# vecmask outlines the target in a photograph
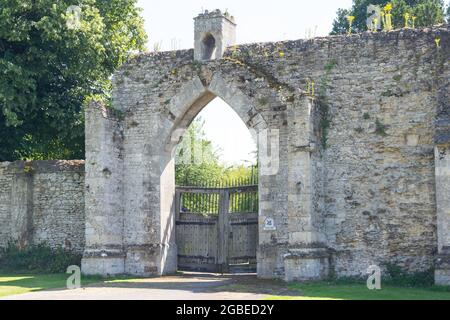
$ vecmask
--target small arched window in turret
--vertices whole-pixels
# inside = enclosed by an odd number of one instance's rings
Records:
[[[206,34],[202,41],[202,56],[203,60],[210,60],[214,57],[216,49],[216,41],[214,37],[211,33],[207,33],[209,34]]]

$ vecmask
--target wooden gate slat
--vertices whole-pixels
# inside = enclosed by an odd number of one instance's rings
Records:
[[[178,261],[180,270],[216,272],[228,272],[234,269],[235,265],[246,265],[251,268],[256,268],[256,252],[258,240],[258,213],[230,213],[246,204],[245,210],[251,210],[247,203],[251,193],[257,194],[257,186],[244,186],[245,187],[209,188],[177,187],[175,194],[176,238],[178,249]],[[205,215],[197,213],[182,212],[188,210],[183,206],[184,196],[190,194],[195,196],[186,199],[193,199],[194,211],[201,210],[214,211],[210,208],[217,208],[217,214],[209,213]],[[215,202],[205,204],[204,201]]]

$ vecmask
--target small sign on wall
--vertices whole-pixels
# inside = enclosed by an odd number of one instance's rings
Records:
[[[264,221],[264,231],[275,231],[276,229],[275,222],[273,218],[266,218]]]

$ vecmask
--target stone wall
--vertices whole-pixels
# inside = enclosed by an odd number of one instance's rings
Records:
[[[96,104],[86,109],[86,178],[82,162],[45,162],[0,164],[0,246],[12,237],[23,243],[47,241],[52,245],[68,246],[80,251],[84,246],[83,272],[90,274],[115,274],[162,275],[176,271],[177,255],[174,231],[173,197],[174,189],[174,150],[183,132],[203,107],[218,96],[231,106],[249,128],[277,139],[279,169],[272,173],[263,162],[259,186],[260,200],[258,271],[259,277],[308,280],[322,278],[332,272],[341,277],[363,275],[370,265],[396,264],[412,272],[430,269],[439,256],[437,275],[441,283],[450,283],[450,250],[449,211],[448,146],[450,142],[449,82],[450,30],[446,26],[432,29],[394,31],[271,43],[241,45],[228,49],[223,59],[199,62],[194,60],[194,50],[187,50],[139,55],[130,60],[114,76],[113,108],[108,109]],[[276,230],[263,230],[265,218],[274,218]],[[436,46],[435,38],[441,38],[440,47]]]
[[[194,61],[194,50],[139,55],[122,67],[114,77],[113,105],[121,117],[104,115],[100,125],[87,132],[87,136],[98,137],[98,128],[109,128],[109,138],[120,128],[124,138],[104,150],[87,148],[87,155],[93,154],[98,159],[107,159],[118,150],[122,151],[123,167],[115,166],[111,176],[122,177],[123,189],[115,190],[115,198],[123,197],[123,225],[124,271],[137,274],[165,274],[165,263],[174,266],[173,222],[170,212],[173,186],[172,150],[177,141],[172,132],[185,128],[200,110],[216,96],[221,97],[238,113],[249,128],[266,128],[279,130],[279,172],[260,176],[260,223],[258,261],[258,274],[262,277],[283,277],[289,280],[321,277],[331,271],[340,276],[363,275],[371,264],[394,263],[410,271],[425,270],[433,267],[438,248],[436,217],[435,166],[434,151],[438,134],[446,136],[447,130],[437,128],[438,121],[449,107],[448,95],[450,43],[450,29],[446,26],[441,28],[373,33],[261,44],[241,45],[229,49],[222,60]],[[94,219],[104,221],[105,211],[118,213],[118,206],[103,207],[101,211],[92,210],[86,213]],[[265,231],[262,227],[265,216],[274,218],[278,230]],[[103,167],[91,173],[94,185],[101,181]],[[101,111],[88,111],[88,118],[100,119]],[[108,242],[97,243],[97,250],[108,252]],[[109,229],[122,230],[122,221],[115,219],[116,227],[109,225]],[[310,82],[315,82],[315,92],[305,90]],[[100,265],[104,262],[99,260],[85,262]],[[434,41],[441,37],[440,48]],[[95,234],[104,232],[100,225]]]
[[[434,157],[435,139],[437,135],[436,122],[440,110],[449,110],[450,52],[449,27],[441,29],[405,30],[388,33],[366,33],[352,36],[320,38],[307,41],[294,41],[271,44],[259,44],[239,47],[236,56],[261,71],[295,88],[306,88],[306,78],[315,82],[319,104],[328,106],[326,121],[330,121],[328,132],[322,138],[326,144],[315,164],[320,173],[316,175],[317,183],[322,183],[323,191],[317,190],[317,196],[321,195],[322,201],[315,201],[315,214],[321,216],[327,245],[331,250],[331,265],[338,276],[362,275],[370,264],[394,263],[410,271],[425,270],[433,267],[437,248],[435,178],[435,161]],[[435,44],[435,38],[440,38],[445,44],[439,48]],[[284,58],[276,55],[282,51]]]
[[[0,166],[0,246],[4,247],[7,243],[11,233],[11,214],[10,207],[11,201],[12,173],[8,170],[9,164],[5,163],[1,163]]]
[[[15,241],[22,245],[46,243],[52,247],[62,247],[79,253],[83,252],[85,240],[84,187],[84,161],[38,161],[34,162],[0,163],[0,246],[4,246],[10,241]]]

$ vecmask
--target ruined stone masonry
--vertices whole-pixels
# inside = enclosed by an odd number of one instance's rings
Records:
[[[0,246],[5,247],[9,241],[15,241],[22,246],[33,244],[46,243],[52,247],[60,247],[80,253],[84,250],[85,237],[84,184],[84,161],[37,161],[31,162],[0,163]]]
[[[58,192],[41,198],[53,204],[53,210],[31,211],[24,190],[33,189],[33,200],[49,192],[36,186],[41,180],[38,170],[21,178],[12,167],[24,164],[1,165],[0,173],[0,243],[11,237],[19,239],[26,237],[19,229],[27,224],[34,229],[29,241],[48,238],[60,246],[68,239],[74,248],[84,247],[82,270],[88,274],[110,274],[161,275],[174,273],[177,269],[174,215],[174,150],[183,132],[203,107],[216,97],[220,97],[232,107],[250,129],[276,139],[278,152],[277,171],[272,170],[273,163],[262,162],[259,186],[260,218],[258,260],[258,276],[262,278],[279,278],[287,280],[315,280],[334,274],[340,277],[364,275],[370,265],[396,264],[412,272],[436,268],[436,283],[450,285],[450,67],[450,30],[448,26],[417,30],[412,29],[261,44],[235,45],[236,22],[231,16],[215,11],[195,18],[195,49],[139,55],[130,60],[114,76],[113,109],[94,104],[86,110],[86,152],[85,175],[75,179],[70,167],[59,171],[47,185],[57,185]],[[84,212],[76,205],[75,197],[82,198],[78,183],[85,179]],[[274,220],[276,229],[266,230],[263,225],[267,218]],[[75,221],[73,225],[58,218],[63,214]],[[39,213],[46,218],[39,225],[34,216]],[[13,188],[21,188],[23,195],[12,193]],[[58,184],[58,176],[65,177],[66,184]],[[440,47],[436,46],[435,38],[441,38]],[[78,236],[85,225],[85,237]]]

